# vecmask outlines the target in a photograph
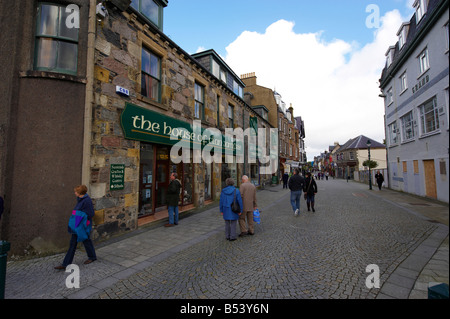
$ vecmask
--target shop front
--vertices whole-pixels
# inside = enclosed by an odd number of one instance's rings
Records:
[[[140,218],[154,215],[159,212],[166,210],[166,200],[167,190],[170,180],[170,174],[176,172],[182,186],[180,197],[179,206],[184,207],[193,204],[193,188],[192,184],[193,178],[193,169],[191,163],[184,163],[174,164],[170,159],[170,147],[162,144],[152,144],[145,142],[141,142],[140,153],[140,174],[139,197],[139,206],[138,217]]]
[[[202,151],[205,145],[221,145],[217,148],[222,154],[226,147],[236,149],[236,143],[229,143],[221,136],[209,136],[205,130],[180,120],[128,103],[121,115],[121,124],[125,139],[139,141],[140,146],[139,161],[139,172],[138,217],[140,225],[151,221],[167,217],[167,208],[166,199],[171,173],[177,173],[178,179],[182,184],[179,202],[180,211],[184,211],[218,199],[217,195],[227,177],[232,177],[238,183],[238,163],[226,163],[225,156],[221,154],[222,164],[203,160],[203,158],[194,158],[194,152]]]

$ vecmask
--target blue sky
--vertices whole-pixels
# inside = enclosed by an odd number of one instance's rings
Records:
[[[210,0],[169,0],[169,4],[164,13],[164,33],[188,53],[192,54],[203,50],[214,49],[238,75],[255,72],[258,84],[276,90],[288,107],[292,104],[295,116],[301,116],[305,123],[306,137],[305,141],[308,160],[312,160],[336,141],[342,145],[350,139],[362,135],[382,143],[385,137],[383,100],[379,97],[380,91],[378,81],[385,63],[385,51],[398,41],[396,34],[402,23],[410,19],[414,12],[412,6],[413,0],[322,0],[318,1],[286,0],[273,1],[265,0],[224,1]],[[370,29],[366,24],[367,18],[374,13],[365,11],[370,4],[379,9],[379,27]]]
[[[370,13],[366,13],[366,7],[370,4],[376,4],[380,9],[380,14],[382,15],[397,8],[404,17],[409,15],[413,12],[406,6],[407,1],[393,0],[374,1],[370,0],[322,0],[318,1],[288,0],[271,1],[267,0],[229,0],[225,1],[213,0],[169,0],[169,4],[164,13],[164,32],[168,35],[182,48],[189,53],[195,53],[200,46],[206,49],[215,49],[220,55],[225,56],[225,48],[232,42],[244,31],[255,31],[261,33],[271,24],[281,19],[295,22],[294,31],[298,33],[322,32],[322,38],[327,41],[339,39],[349,42],[355,41],[362,46],[373,39],[373,30],[366,27],[366,19]]]

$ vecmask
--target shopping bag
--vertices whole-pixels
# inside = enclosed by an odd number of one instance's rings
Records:
[[[253,215],[253,221],[258,224],[262,223],[261,222],[261,218],[259,209],[255,209],[257,210],[254,210]]]

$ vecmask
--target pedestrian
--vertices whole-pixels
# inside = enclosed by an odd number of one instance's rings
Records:
[[[92,218],[94,217],[95,213],[92,201],[87,192],[87,187],[84,185],[80,185],[74,188],[74,192],[77,200],[77,202],[73,211],[78,211],[84,213],[87,217],[88,224],[92,227]],[[70,234],[71,232],[71,238],[69,248],[67,253],[61,265],[55,267],[55,269],[64,270],[68,265],[72,264],[73,260],[76,250],[78,242],[78,235],[76,234],[74,229],[68,228]],[[88,258],[83,264],[90,264],[97,259],[95,251],[92,240],[90,238],[90,233],[91,232],[87,233],[87,238],[83,242]]]
[[[178,205],[180,198],[181,182],[177,179],[178,175],[175,172],[170,175],[170,181],[169,185],[167,189],[167,195],[166,199],[168,208],[169,222],[163,226],[167,227],[173,227],[174,225],[178,225],[179,218],[179,214]]]
[[[234,180],[231,178],[227,178],[225,183],[226,187],[222,190],[220,198],[220,211],[225,221],[225,233],[226,239],[232,241],[236,240],[236,228],[238,219],[242,212],[243,206],[241,194],[239,190],[234,185]],[[231,208],[234,198],[239,205],[240,209],[240,213],[234,213]]]
[[[256,194],[256,187],[249,181],[248,176],[244,175],[242,178],[242,183],[240,187],[240,191],[243,203],[243,207],[242,211],[243,211],[239,218],[240,233],[240,237],[247,235],[254,235],[253,211],[257,209]]]
[[[287,172],[284,172],[282,179],[283,179],[283,189],[287,189],[288,188],[287,183],[288,183],[289,175]]]
[[[315,200],[315,194],[317,194],[318,188],[317,190],[317,185],[313,177],[312,177],[310,172],[307,172],[306,175],[304,187],[304,195],[307,202],[307,208],[309,212],[311,207],[313,212],[315,212],[315,206],[314,208]]]
[[[289,180],[289,189],[291,190],[291,194],[290,198],[292,207],[294,211],[294,215],[297,216],[300,212],[300,200],[302,192],[304,185],[304,179],[303,177],[299,175],[299,169],[297,168],[295,169],[294,170],[294,174]]]
[[[382,185],[384,181],[384,178],[382,174],[381,174],[379,170],[378,170],[376,175],[375,176],[376,181],[378,185],[380,191],[382,189]]]

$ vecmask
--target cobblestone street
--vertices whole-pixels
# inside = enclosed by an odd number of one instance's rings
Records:
[[[429,219],[414,209],[418,206],[407,204],[425,200],[409,197],[400,204],[384,197],[390,190],[369,191],[367,185],[339,180],[317,181],[319,189],[316,199],[316,213],[306,211],[306,203],[302,198],[300,215],[295,218],[289,200],[289,191],[278,186],[257,192],[259,206],[262,211],[262,224],[256,226],[255,235],[242,237],[232,243],[224,237],[224,222],[216,207],[179,220],[179,226],[171,228],[158,227],[144,228],[125,237],[97,246],[98,261],[90,265],[81,265],[85,258],[84,252],[78,251],[74,261],[80,264],[81,289],[66,289],[65,282],[68,273],[52,270],[62,259],[60,255],[25,261],[8,263],[6,298],[74,298],[107,299],[124,298],[177,299],[344,299],[407,298],[419,274],[448,235],[448,208],[432,202],[427,204],[428,210],[435,209],[447,212],[447,225]],[[372,264],[379,266],[381,288],[367,289],[366,284],[366,267]],[[447,279],[448,283],[448,260],[447,256]]]

